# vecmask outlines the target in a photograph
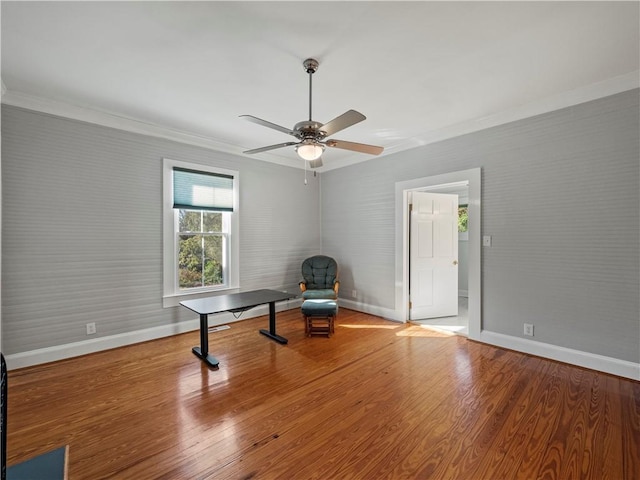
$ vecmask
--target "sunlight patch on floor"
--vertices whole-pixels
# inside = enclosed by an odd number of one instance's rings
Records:
[[[363,325],[343,324],[338,325],[341,327],[356,329],[396,329],[401,327],[402,325],[401,324],[397,325]]]
[[[464,325],[421,325],[422,328],[431,328],[448,332],[453,333],[457,333],[462,332],[468,328]]]
[[[456,334],[451,332],[441,331],[427,326],[417,325],[412,325],[397,333],[396,332],[396,336],[409,337],[423,337],[440,338],[453,336]]]
[[[458,315],[456,316],[445,317],[429,319],[421,319],[411,320],[411,323],[418,325],[424,328],[430,328],[456,335],[468,336],[468,321],[469,316],[468,311],[468,298],[464,297],[459,297]]]

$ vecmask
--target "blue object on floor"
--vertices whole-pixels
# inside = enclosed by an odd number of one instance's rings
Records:
[[[7,468],[7,480],[61,480],[66,479],[66,456],[67,448],[66,446],[37,456],[20,463]]]

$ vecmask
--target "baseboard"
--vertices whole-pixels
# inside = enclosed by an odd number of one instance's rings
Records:
[[[595,354],[544,343],[483,330],[479,338],[475,340],[492,345],[546,358],[611,374],[635,380],[640,380],[640,364]],[[354,310],[382,317],[389,320],[403,322],[403,319],[397,317],[395,310],[393,310],[345,299],[339,299],[339,305]]]
[[[103,337],[57,346],[49,347],[5,356],[8,370],[13,370],[56,361],[102,351],[189,332],[199,329],[199,318],[183,321],[183,322]],[[268,314],[268,305],[262,305],[247,311],[239,318],[235,318],[231,313],[223,313],[209,316],[209,326],[214,326],[232,323]],[[300,301],[296,298],[280,306],[276,305],[276,311],[282,311],[300,307]]]
[[[338,300],[339,306],[353,310],[381,317],[385,319],[400,322],[404,322],[404,320],[400,318],[395,310],[354,301],[340,298]]]
[[[12,370],[51,362],[165,337],[200,329],[198,318],[188,321],[126,333],[92,339],[90,340],[7,355],[6,360],[8,369]],[[640,364],[595,354],[483,330],[477,340],[485,343],[603,372],[635,380],[640,381]],[[402,322],[394,310],[344,299],[339,299],[339,306],[377,316],[393,321]],[[238,319],[228,313],[209,316],[209,326],[223,325],[268,314],[268,307],[263,305],[246,312]],[[277,312],[300,307],[301,299],[295,299],[277,308]]]
[[[634,380],[640,380],[640,364],[591,353],[525,339],[483,330],[480,335],[479,341],[504,348],[542,357],[611,374]]]

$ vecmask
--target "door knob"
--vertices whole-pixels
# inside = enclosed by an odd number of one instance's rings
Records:
[[[453,265],[457,265],[458,263],[457,259],[456,261],[455,259],[453,262]]]

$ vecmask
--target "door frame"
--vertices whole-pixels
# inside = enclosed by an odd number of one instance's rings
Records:
[[[457,183],[467,182],[469,195],[468,210],[469,219],[468,224],[469,239],[468,244],[469,251],[468,266],[469,339],[479,340],[482,328],[481,315],[481,168],[474,168],[468,170],[453,172],[395,183],[395,233],[395,318],[406,323],[409,319],[409,223],[408,192],[413,191],[427,190],[439,186],[452,186]]]

